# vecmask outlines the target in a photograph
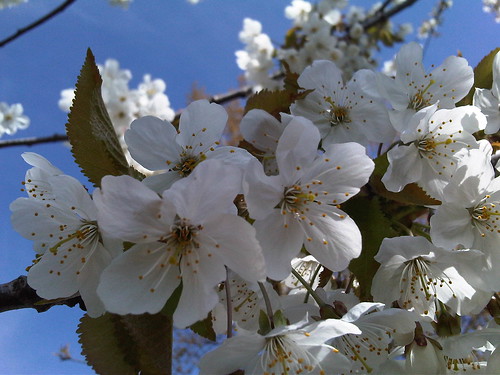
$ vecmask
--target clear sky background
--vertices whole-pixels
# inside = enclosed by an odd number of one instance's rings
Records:
[[[283,16],[284,7],[289,4],[289,0],[203,0],[199,5],[192,5],[183,0],[134,0],[128,10],[109,6],[106,0],[80,0],[48,23],[0,49],[0,100],[12,104],[21,102],[32,123],[28,129],[2,139],[50,135],[63,132],[67,116],[56,106],[62,89],[73,87],[84,59],[87,47],[91,47],[98,63],[103,63],[108,58],[116,58],[123,68],[131,70],[134,76],[129,87],[135,88],[146,72],[167,82],[167,93],[174,109],[178,110],[186,106],[186,98],[194,82],[211,94],[221,93],[237,87],[237,78],[241,73],[235,62],[234,52],[243,47],[237,38],[245,16],[259,20],[274,42],[280,43],[291,22]],[[92,369],[78,363],[62,362],[53,355],[62,345],[69,344],[72,354],[78,359],[80,350],[75,330],[82,313],[78,308],[57,307],[39,315],[34,309],[0,313],[0,375],[41,374],[93,374]],[[22,152],[33,151],[43,155],[68,174],[80,178],[79,169],[73,162],[69,149],[57,143],[30,147],[25,146],[0,149],[0,283],[8,282],[23,274],[33,258],[30,241],[25,240],[11,229],[9,205],[16,198],[24,195],[20,190],[27,166],[20,156]],[[455,0],[453,8],[446,12],[440,38],[432,40],[424,60],[426,65],[439,64],[448,56],[460,50],[474,67],[484,55],[499,45],[500,28],[491,14],[483,14],[481,0]],[[63,0],[31,0],[26,4],[0,11],[0,40],[57,7]],[[422,0],[397,17],[396,21],[410,21],[417,27],[429,14],[435,1]],[[395,51],[384,50],[380,62],[390,58]],[[366,6],[374,2],[358,0],[351,3]],[[411,35],[407,41],[416,40]]]

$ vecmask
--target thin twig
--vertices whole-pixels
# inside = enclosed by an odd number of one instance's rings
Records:
[[[23,138],[8,140],[0,141],[0,148],[18,146],[31,146],[36,144],[47,143],[66,141],[68,141],[68,138],[66,134],[55,134],[51,136],[41,137],[35,137]]]
[[[66,0],[66,1],[46,15],[34,22],[20,29],[15,33],[8,37],[0,41],[0,48],[3,47],[29,31],[41,25],[63,11],[69,6],[77,0]]]
[[[365,30],[379,23],[387,20],[393,16],[398,13],[417,2],[419,0],[407,0],[391,8],[385,12],[381,13],[377,13],[373,16],[368,18],[363,22],[361,24]]]

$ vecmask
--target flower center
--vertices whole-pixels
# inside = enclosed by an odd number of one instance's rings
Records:
[[[190,224],[188,219],[176,217],[173,224],[170,228],[170,233],[165,237],[160,239],[160,242],[167,244],[168,248],[175,251],[169,259],[169,263],[179,265],[180,259],[183,255],[190,254],[192,250],[200,247],[199,243],[196,239],[199,230],[203,229],[202,225],[195,226]]]
[[[99,238],[99,234],[97,225],[97,221],[92,221],[82,220],[82,224],[79,229],[72,233],[67,235],[67,237],[62,239],[49,249],[51,253],[57,254],[58,248],[69,241],[76,240],[76,243],[72,246],[79,248],[84,248],[85,242],[92,241],[97,238]],[[65,228],[64,225],[60,225],[60,229],[62,232]]]
[[[477,205],[473,208],[469,209],[472,220],[473,225],[477,228],[483,238],[486,236],[485,230],[494,233],[500,233],[500,228],[498,227],[498,223],[500,219],[500,211],[496,207],[496,202],[486,202],[491,197],[487,194],[484,199]]]
[[[294,213],[297,213],[300,209],[301,206],[310,202],[314,202],[316,195],[312,193],[303,193],[301,186],[295,185],[291,187],[286,187],[284,190],[284,196],[282,200],[279,205],[282,210]]]
[[[271,337],[266,339],[266,343],[261,360],[261,364],[264,371],[264,375],[277,374],[283,375],[298,374],[306,371],[309,372],[313,371],[318,363],[307,351],[303,349],[293,340],[285,335]],[[320,374],[324,374],[324,372],[320,370]]]
[[[330,118],[330,122],[331,126],[333,126],[345,123],[350,123],[351,121],[349,117],[349,111],[346,107],[338,106],[331,106],[333,107],[329,110]]]
[[[430,80],[429,84],[422,90],[417,90],[417,92],[411,97],[407,108],[409,109],[413,109],[416,111],[418,111],[425,107],[429,106],[433,103],[431,102],[433,95],[427,92],[431,85],[432,85],[436,82],[434,80]],[[427,94],[427,97],[424,96]]]
[[[438,289],[445,287],[451,290],[453,298],[457,298],[451,286],[452,280],[442,271],[433,266],[431,262],[420,257],[418,257],[409,261],[405,262],[405,265],[400,282],[401,308],[408,309],[414,306],[414,302],[423,296],[427,303],[437,297]],[[428,310],[423,312],[428,315]]]
[[[445,141],[439,142],[432,138],[427,138],[415,141],[416,146],[419,151],[421,156],[425,156],[430,159],[432,159],[432,155],[436,154],[436,147],[440,145],[448,145],[452,143],[454,141],[450,138],[447,138]]]
[[[324,97],[324,99],[330,106],[330,108],[326,110],[326,116],[330,123],[332,127],[337,125],[350,123],[352,122],[349,116],[349,108],[345,106],[339,105],[336,104],[331,97]]]
[[[199,163],[206,159],[206,157],[202,152],[199,156],[189,155],[184,151],[181,155],[180,161],[170,170],[178,172],[181,177],[187,177],[194,169]]]

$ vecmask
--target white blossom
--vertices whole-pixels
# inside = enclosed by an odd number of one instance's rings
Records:
[[[366,155],[364,147],[356,143],[334,144],[325,147],[325,154],[317,155],[317,147],[320,140],[319,131],[310,121],[296,116],[287,126],[278,142],[276,157],[280,174],[276,176],[266,176],[260,163],[256,161],[250,162],[245,178],[244,190],[250,216],[255,219],[254,225],[268,265],[268,276],[277,280],[287,277],[290,272],[290,260],[299,253],[303,245],[319,262],[329,269],[339,271],[347,267],[349,261],[359,255],[361,248],[361,239],[359,230],[354,222],[347,214],[336,207],[357,193],[367,181],[373,169],[373,163]]]
[[[247,375],[278,374],[295,374],[306,373],[322,375],[349,371],[351,366],[350,361],[335,348],[323,343],[328,340],[348,333],[359,334],[359,329],[353,324],[334,319],[308,324],[307,318],[295,324],[277,327],[264,335],[255,333],[233,337],[225,341],[221,346],[205,355],[199,363],[200,375],[225,375],[242,368]]]
[[[10,106],[6,103],[0,101],[0,137],[4,134],[11,135],[15,134],[17,130],[21,130],[25,129],[29,126],[30,122],[29,118],[23,114],[23,106],[19,103],[11,105]]]
[[[420,111],[412,117],[410,122],[406,128],[401,134],[401,139],[404,145],[398,145],[389,151],[387,155],[390,164],[382,180],[388,190],[398,192],[402,190],[407,184],[415,182],[425,190],[431,196],[440,199],[443,193],[443,189],[449,182],[460,162],[467,154],[468,150],[477,149],[479,145],[471,133],[485,128],[486,122],[484,115],[473,106],[465,106],[452,109],[446,109],[436,110],[439,105],[435,104]]]
[[[161,192],[171,186],[174,182],[187,176],[204,160],[214,158],[227,160],[244,166],[252,157],[248,152],[242,149],[230,146],[219,146],[220,142],[227,120],[227,113],[223,107],[214,103],[210,103],[206,100],[199,100],[190,104],[181,115],[178,131],[171,123],[152,116],[143,117],[134,121],[125,135],[125,140],[132,158],[142,166],[157,173],[144,179],[144,183],[157,192]]]
[[[455,104],[468,93],[473,83],[473,71],[464,58],[453,56],[448,57],[441,65],[426,74],[422,62],[423,48],[418,44],[414,42],[402,46],[395,58],[396,74],[394,79],[381,74],[377,75],[378,85],[381,95],[389,101],[393,108],[390,114],[392,124],[397,131],[404,131],[412,115],[424,108],[439,102],[438,108],[454,108]]]
[[[183,328],[205,318],[219,301],[215,288],[226,276],[225,264],[246,280],[253,281],[263,280],[265,276],[264,260],[252,226],[234,214],[233,200],[238,193],[241,185],[241,173],[237,167],[224,164],[222,161],[212,160],[197,168],[189,177],[178,181],[160,197],[140,182],[128,176],[105,176],[102,181],[102,189],[94,194],[98,207],[99,222],[105,232],[122,240],[133,242],[134,246],[117,258],[102,274],[98,292],[107,310],[119,314],[158,313],[182,281],[182,293],[173,317],[175,326]]]
[[[479,307],[483,308],[491,295],[486,281],[481,278],[481,274],[487,267],[484,255],[479,250],[448,250],[435,246],[423,237],[405,237],[385,238],[375,258],[381,265],[374,277],[371,290],[374,300],[389,304],[397,300],[401,308],[411,310],[425,317],[434,318],[436,312],[441,310],[439,302],[443,303],[459,315],[467,314]]]
[[[23,236],[34,241],[36,251],[42,254],[29,269],[28,278],[29,285],[36,290],[38,295],[47,299],[70,297],[79,293],[85,303],[89,315],[95,317],[104,313],[104,307],[96,292],[98,282],[102,271],[121,250],[114,241],[110,241],[101,234],[97,221],[97,210],[89,194],[77,180],[67,175],[47,175],[44,181],[49,184],[53,199],[44,200],[37,198],[19,198],[11,204],[13,228]]]
[[[350,82],[344,85],[341,72],[334,63],[324,60],[316,61],[301,74],[297,82],[302,88],[314,90],[303,99],[296,101],[290,108],[292,114],[306,117],[314,123],[319,129],[324,145],[332,143],[342,143],[352,141],[365,145],[370,141],[381,143],[391,141],[394,137],[394,131],[389,125],[389,120],[386,108],[382,101],[370,96],[362,91],[359,81],[364,81],[365,77],[362,72],[356,73]]]

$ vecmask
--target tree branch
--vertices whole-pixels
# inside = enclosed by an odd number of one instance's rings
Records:
[[[361,24],[365,30],[379,23],[387,21],[389,19],[393,16],[410,6],[417,2],[419,0],[407,0],[393,7],[386,11],[380,12],[376,12],[374,16],[368,18],[363,22]]]
[[[44,312],[56,305],[66,305],[70,307],[73,307],[78,304],[83,308],[84,307],[83,302],[80,296],[71,297],[50,302],[37,304],[45,299],[38,296],[35,291],[28,285],[26,276],[19,276],[18,278],[10,282],[4,284],[0,284],[0,312],[26,308],[33,308],[39,312]]]
[[[15,33],[8,37],[0,41],[0,48],[3,47],[29,31],[41,25],[63,11],[69,6],[77,0],[66,0],[66,1],[46,15],[34,22],[30,24],[25,27],[20,29]]]

